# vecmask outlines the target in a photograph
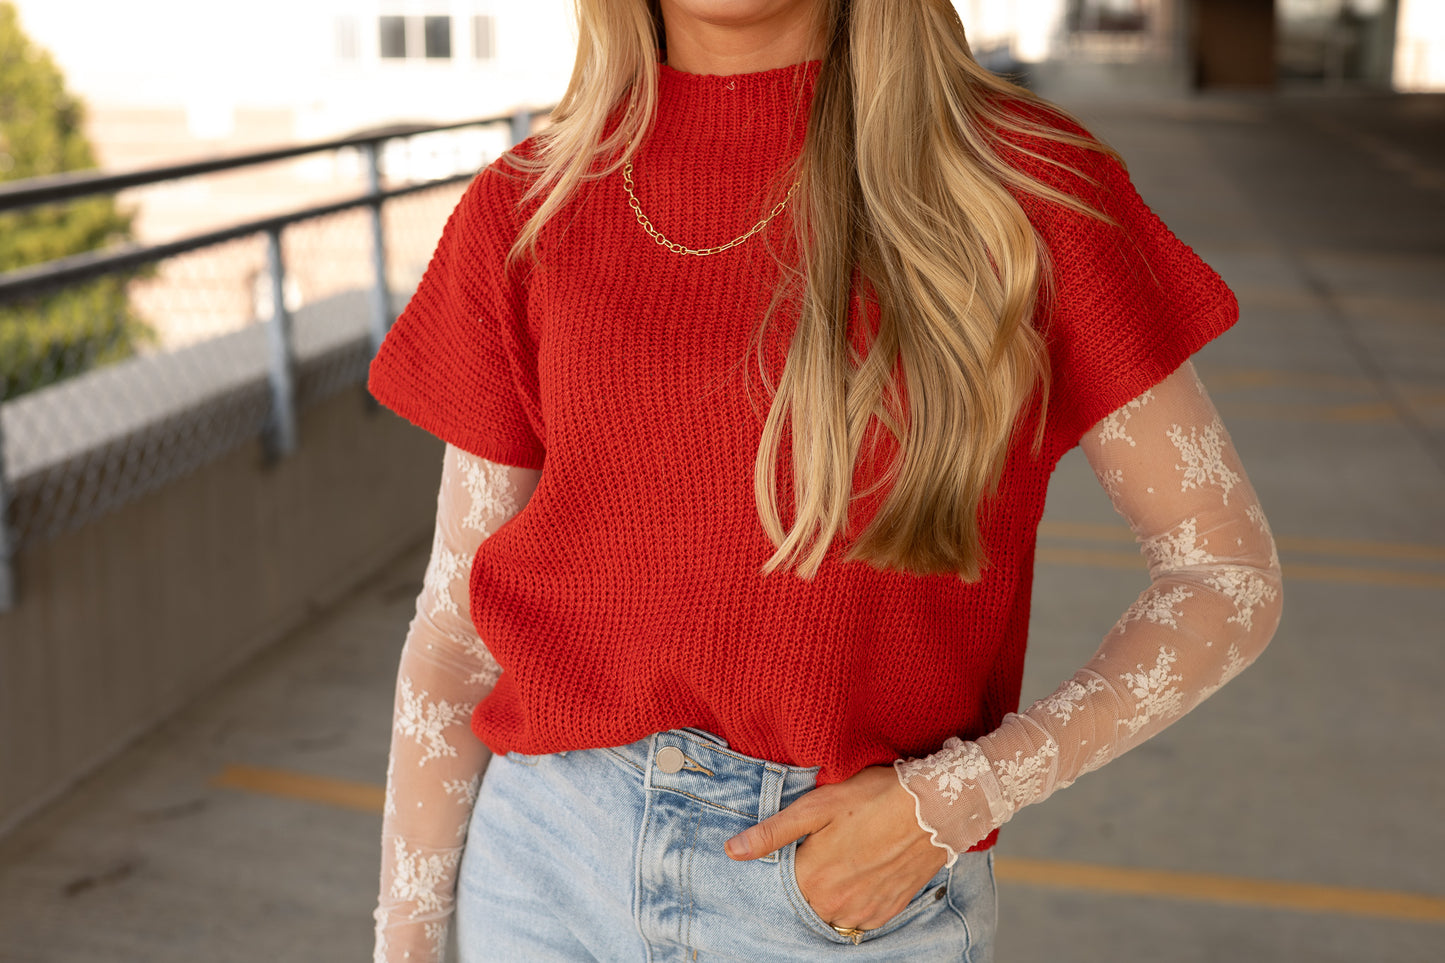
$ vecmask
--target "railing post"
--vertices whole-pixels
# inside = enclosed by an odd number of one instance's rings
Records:
[[[370,340],[370,357],[374,357],[393,321],[390,294],[387,279],[386,253],[381,193],[380,142],[373,141],[362,146],[367,176],[367,188],[372,200],[369,206],[372,235],[372,262],[373,272],[371,324],[369,328]]]
[[[3,420],[0,420],[0,613],[9,611],[14,607],[16,599],[15,579],[13,562],[15,541],[9,522],[10,495],[5,476],[5,462]]]
[[[272,319],[266,324],[269,353],[269,377],[273,401],[264,439],[268,454],[273,459],[290,454],[296,447],[296,425],[294,395],[295,354],[292,344],[291,320],[285,297],[285,277],[280,226],[267,229],[267,265],[273,304]]]
[[[512,116],[510,129],[511,145],[515,146],[529,136],[531,131],[532,115],[529,109],[523,107],[518,109]]]

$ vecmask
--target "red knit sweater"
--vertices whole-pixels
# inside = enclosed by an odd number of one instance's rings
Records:
[[[932,753],[951,735],[972,738],[992,731],[1020,701],[1036,533],[1051,470],[1087,427],[1164,377],[1237,318],[1236,300],[1222,281],[1145,207],[1120,167],[1091,151],[1034,144],[1091,174],[1094,186],[1019,154],[1031,173],[1103,207],[1113,226],[1025,197],[1025,209],[1050,248],[1058,295],[1053,310],[1035,320],[1045,330],[1054,371],[1043,452],[1030,453],[1037,410],[1025,412],[996,497],[981,514],[989,567],[974,585],[952,575],[916,576],[844,562],[839,538],[815,579],[758,571],[775,550],[757,520],[751,477],[767,403],[755,365],[745,364],[752,333],[777,279],[767,246],[787,245],[787,212],[761,235],[726,253],[701,258],[675,254],[651,241],[632,215],[619,173],[586,184],[544,231],[535,267],[504,273],[501,262],[524,217],[515,209],[524,184],[499,161],[476,177],[452,216],[419,288],[371,364],[369,389],[380,402],[428,431],[481,457],[545,471],[526,508],[480,546],[469,583],[473,622],[505,672],[473,714],[472,729],[493,751],[535,753],[624,744],[659,730],[693,726],[719,734],[740,752],[796,766],[820,766],[819,784],[841,781],[866,766]],[[801,147],[817,62],[728,77],[691,75],[662,66],[657,125],[635,160],[635,191],[651,222],[672,239],[696,248],[731,241],[766,213],[766,189]],[[765,356],[775,382],[792,333],[785,315],[772,325]],[[782,472],[778,503],[792,504],[791,480]],[[850,532],[865,524],[870,504],[857,504]]]

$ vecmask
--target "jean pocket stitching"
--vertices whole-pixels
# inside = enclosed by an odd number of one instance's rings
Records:
[[[953,874],[958,869],[956,865],[949,872],[945,901],[950,911],[956,915],[960,924],[964,928],[965,940],[963,956],[964,963],[972,963],[973,958],[974,940],[973,928],[969,922],[967,913],[955,894],[953,886]],[[990,851],[989,859],[991,862],[992,856]]]
[[[966,920],[954,905],[948,887],[953,872],[946,866],[933,876],[898,914],[879,927],[866,931],[862,943],[881,938],[901,928],[920,915],[939,899],[934,895],[943,886],[950,911],[959,916],[964,928],[968,946],[972,944],[972,935]],[[836,943],[851,943],[850,939],[841,935],[817,913],[802,893],[796,877],[796,844],[790,844],[782,869],[785,889],[795,914],[812,929]]]
[[[645,773],[645,769],[634,762],[624,754],[611,747],[603,747],[603,751],[615,760],[625,765],[639,774]]]
[[[712,808],[748,819],[757,822],[758,814],[735,809],[721,804],[711,799],[691,793],[675,787],[667,786],[652,786],[653,791],[671,793],[685,797]]]
[[[868,935],[864,939],[880,938],[904,926],[920,915],[938,901],[937,893],[941,886],[947,899],[947,884],[951,877],[951,873],[946,866],[932,877],[898,914],[876,929],[868,931]]]
[[[789,844],[780,850],[779,868],[782,878],[784,892],[796,917],[809,929],[833,943],[846,944],[852,941],[839,933],[818,914],[803,894],[797,881],[795,859],[797,842]]]

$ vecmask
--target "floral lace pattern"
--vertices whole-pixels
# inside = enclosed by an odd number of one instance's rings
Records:
[[[1127,432],[1127,424],[1131,417],[1153,398],[1152,390],[1147,390],[1107,416],[1099,423],[1097,437],[1099,444],[1114,440],[1125,441],[1131,448],[1137,444]]]
[[[1198,542],[1197,527],[1197,518],[1191,517],[1182,522],[1174,529],[1161,535],[1143,538],[1141,548],[1149,562],[1151,572],[1171,572],[1193,565],[1214,564],[1217,560]]]
[[[971,741],[951,738],[931,756],[895,762],[899,781],[913,795],[918,823],[947,854],[949,864],[1026,805],[1036,803],[1154,735],[1222,687],[1258,657],[1273,635],[1282,607],[1281,574],[1275,545],[1267,521],[1220,419],[1190,362],[1102,420],[1081,440],[1081,448],[1112,503],[1134,531],[1149,567],[1150,584],[1114,625],[1088,663],[1050,694],[1019,713],[1008,713],[997,730]]]
[[[1121,625],[1140,620],[1165,625],[1177,629],[1180,613],[1179,606],[1185,601],[1193,597],[1193,593],[1183,586],[1175,586],[1167,589],[1158,588],[1149,590],[1131,605],[1121,618]]]
[[[1049,761],[1058,755],[1059,745],[1051,738],[1045,737],[1043,744],[1031,754],[1025,755],[1023,750],[1016,750],[1013,759],[1001,761],[995,764],[998,780],[1011,810],[1016,810],[1038,794],[1048,773]]]
[[[1258,656],[1273,633],[1281,608],[1279,563],[1270,529],[1231,443],[1191,365],[1187,365],[1107,418],[1080,442],[1102,486],[1134,531],[1149,567],[1151,584],[1120,618],[1088,663],[1050,694],[974,741],[951,738],[931,756],[895,762],[900,783],[913,795],[917,821],[948,854],[949,863],[1023,807],[1043,799],[1155,734],[1227,683]],[[381,880],[375,918],[374,963],[441,963],[454,907],[457,866],[489,752],[469,731],[470,710],[494,685],[501,671],[469,619],[468,579],[471,560],[482,541],[522,508],[539,480],[541,472],[495,464],[448,445],[443,465],[432,551],[399,664],[383,820]]]
[[[1173,425],[1168,433],[1169,439],[1173,442],[1185,464],[1175,466],[1176,470],[1182,471],[1181,490],[1215,485],[1223,491],[1223,502],[1227,506],[1229,491],[1240,481],[1240,476],[1225,465],[1223,454],[1225,432],[1222,424],[1216,416],[1210,423],[1202,428],[1190,426],[1187,438],[1181,425]]]
[[[471,708],[492,689],[501,671],[470,620],[469,581],[471,561],[482,541],[520,510],[536,485],[541,472],[492,463],[448,444],[444,456],[432,550],[400,658],[383,813],[380,886],[376,909],[373,963],[440,963],[444,956],[455,899],[456,876],[471,814],[490,753],[469,731]]]
[[[1101,679],[1089,679],[1085,683],[1071,678],[1054,693],[1038,702],[1038,707],[1044,712],[1066,724],[1074,713],[1084,707],[1083,697],[1090,693],[1102,690],[1107,684]]]
[[[456,756],[457,749],[446,739],[445,730],[464,720],[470,714],[470,707],[463,702],[451,703],[440,699],[428,701],[426,690],[415,694],[410,679],[402,674],[398,683],[402,709],[394,724],[398,733],[414,740],[425,748],[419,764],[444,756]]]
[[[1131,736],[1153,719],[1182,714],[1183,692],[1172,684],[1183,680],[1183,676],[1171,671],[1171,667],[1178,661],[1178,652],[1166,646],[1161,646],[1152,667],[1147,669],[1141,664],[1137,666],[1139,672],[1125,672],[1118,678],[1125,683],[1135,700],[1134,715],[1122,723],[1124,727]]]

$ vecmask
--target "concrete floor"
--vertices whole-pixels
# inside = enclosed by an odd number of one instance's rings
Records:
[[[1196,359],[1278,534],[1288,592],[1283,626],[1263,659],[1198,710],[1150,742],[1011,821],[999,843],[1000,961],[1335,961],[1397,963],[1445,959],[1445,731],[1433,706],[1445,674],[1445,188],[1445,97],[1212,97],[1190,100],[1074,103],[1082,118],[1123,152],[1144,198],[1235,287],[1244,309],[1241,324]],[[396,659],[425,563],[421,543],[346,601],[235,675],[0,845],[0,960],[10,963],[368,960],[383,777]],[[1146,581],[1143,565],[1077,451],[1059,467],[1042,536],[1025,702],[1045,693],[1082,662]]]

